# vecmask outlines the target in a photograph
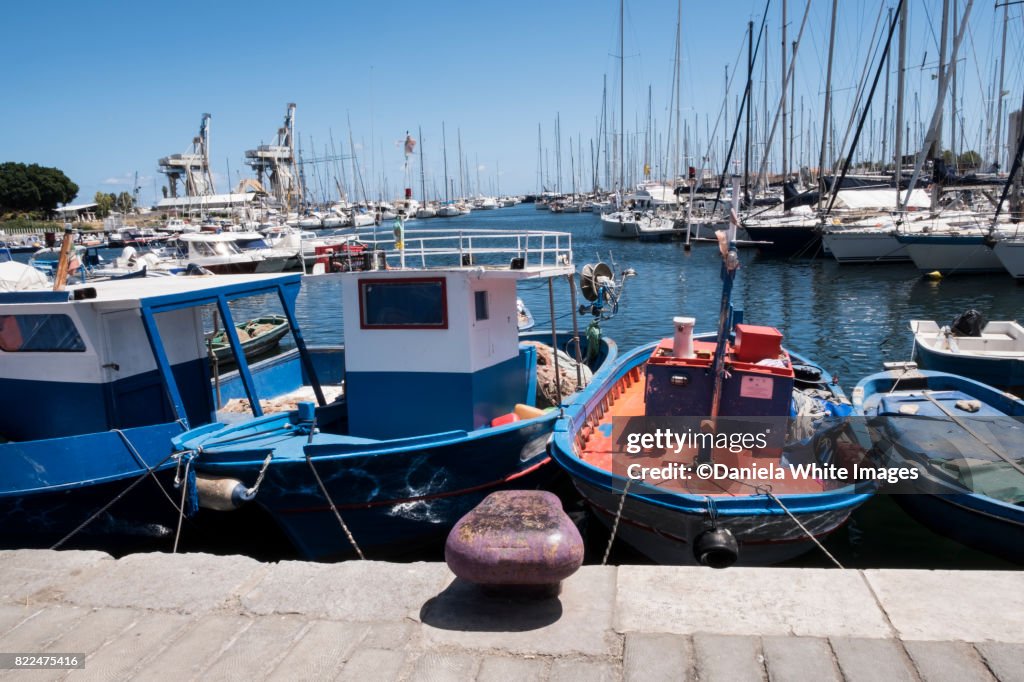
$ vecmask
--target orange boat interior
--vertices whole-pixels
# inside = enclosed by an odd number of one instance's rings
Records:
[[[627,453],[624,443],[615,443],[613,437],[613,418],[645,416],[645,394],[646,380],[645,365],[637,365],[622,377],[588,415],[575,440],[576,452],[579,459],[599,468],[625,477],[628,465],[637,464],[643,467],[664,467],[673,463],[692,466],[697,455],[696,448],[685,448],[676,453],[674,448],[666,451],[644,450],[637,454]],[[753,451],[746,449],[739,452],[716,448],[712,452],[712,462],[738,468],[768,467],[773,464],[785,476],[762,481],[757,478],[699,480],[694,474],[688,479],[653,480],[648,476],[645,482],[671,492],[701,495],[734,496],[758,494],[756,485],[770,486],[772,492],[779,494],[801,494],[818,493],[835,487],[834,482],[792,476],[787,466],[780,465],[781,453],[778,449]]]

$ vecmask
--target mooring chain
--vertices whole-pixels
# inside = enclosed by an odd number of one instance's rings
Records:
[[[615,539],[622,515],[626,498],[628,494],[628,491],[633,479],[627,477],[627,481],[623,489],[618,508],[616,513],[608,542],[604,554],[601,565],[606,565]]]

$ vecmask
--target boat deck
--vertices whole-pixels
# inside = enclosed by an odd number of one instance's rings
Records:
[[[576,452],[581,461],[623,477],[629,465],[638,464],[644,467],[662,467],[674,463],[689,466],[693,464],[698,453],[696,448],[683,448],[680,452],[645,450],[638,454],[628,454],[623,443],[615,443],[613,435],[613,418],[645,417],[645,399],[646,377],[643,366],[633,368],[617,382],[589,415],[576,440]],[[778,494],[802,494],[819,493],[830,488],[824,481],[791,476],[788,466],[781,464],[781,453],[777,450],[731,452],[727,449],[713,449],[711,461],[735,468],[774,467],[781,469],[785,476],[770,481],[771,490]],[[690,480],[645,481],[667,491],[700,495],[740,496],[755,494],[755,486],[766,484],[765,480],[724,479],[700,480],[694,475]]]
[[[260,400],[260,405],[265,415],[287,412],[296,410],[299,403],[306,402],[316,403],[317,399],[311,386],[303,386],[288,393],[270,398]],[[252,415],[250,404],[248,398],[234,398],[227,401],[217,412],[217,420],[226,423],[237,423],[251,419]],[[344,386],[325,384],[321,386],[325,400],[328,405],[338,401],[344,397]]]
[[[1007,333],[984,333],[978,336],[960,336],[954,337],[957,350],[949,347],[945,336],[937,338],[926,332],[920,332],[917,336],[918,344],[937,351],[997,357],[1024,358],[1024,339],[1019,339]]]

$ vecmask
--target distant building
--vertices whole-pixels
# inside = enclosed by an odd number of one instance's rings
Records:
[[[207,213],[220,213],[227,212],[233,209],[242,209],[250,206],[258,199],[258,193],[240,193],[216,194],[211,195],[184,197],[170,197],[162,199],[153,207],[157,212],[178,214]]]
[[[95,203],[86,203],[88,204],[68,205],[54,209],[53,214],[59,219],[65,221],[75,221],[79,222],[86,221],[92,221],[96,219],[95,212],[98,205]]]

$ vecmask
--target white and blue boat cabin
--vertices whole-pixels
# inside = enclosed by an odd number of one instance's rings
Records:
[[[473,267],[431,270],[385,271],[341,274],[345,339],[346,386],[350,435],[377,439],[396,438],[457,429],[470,431],[488,426],[493,420],[512,411],[516,403],[534,402],[526,392],[533,377],[523,370],[526,364],[537,361],[530,353],[520,353],[516,282],[541,277],[564,276],[572,271],[570,266],[556,266],[493,270]]]
[[[0,519],[1,535],[43,536],[77,526],[141,475],[173,469],[178,463],[172,455],[171,438],[190,428],[216,420],[207,335],[211,308],[216,309],[238,358],[242,351],[233,323],[229,301],[254,296],[274,296],[294,326],[294,301],[300,286],[299,275],[144,278],[75,286],[66,291],[24,291],[0,293]],[[145,513],[136,514],[139,500],[128,497],[110,510],[126,519],[152,518],[147,501]],[[161,512],[179,512],[147,484],[139,487]],[[255,380],[243,362],[241,371],[246,392],[255,395]]]
[[[233,479],[246,488],[262,481],[254,500],[284,530],[297,549],[308,558],[325,559],[353,556],[354,546],[339,530],[332,506],[343,515],[354,540],[370,558],[399,554],[442,537],[458,519],[494,489],[539,485],[556,473],[545,448],[558,413],[537,407],[539,347],[520,335],[516,283],[532,280],[564,280],[574,274],[569,234],[465,231],[453,237],[451,231],[426,231],[404,235],[405,252],[387,251],[387,259],[369,259],[375,270],[322,275],[340,282],[344,329],[344,397],[328,404],[231,424],[198,428],[175,440],[181,448],[201,450],[195,465],[202,476]],[[587,375],[615,358],[615,344],[604,339]],[[528,336],[565,350],[573,335],[548,332]],[[233,387],[233,375],[224,384]]]

